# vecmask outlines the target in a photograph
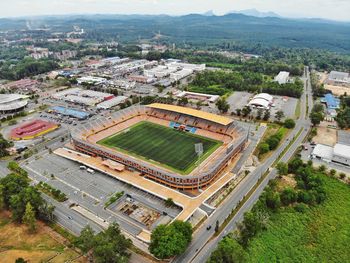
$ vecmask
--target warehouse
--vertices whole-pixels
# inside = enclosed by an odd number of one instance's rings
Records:
[[[119,96],[103,102],[97,105],[98,110],[99,109],[103,109],[106,110],[119,105],[127,101],[128,99],[128,97],[123,96]]]
[[[55,99],[60,100],[61,100],[82,105],[90,106],[94,106],[97,104],[102,102],[113,98],[115,96],[112,94],[106,93],[89,90],[86,90],[78,88],[71,88],[73,89],[68,89],[57,93],[51,96]]]
[[[348,166],[350,165],[350,146],[348,145],[338,143],[333,147],[321,144],[317,144],[313,150],[311,157],[313,158],[322,160],[326,162],[332,162],[337,163]]]

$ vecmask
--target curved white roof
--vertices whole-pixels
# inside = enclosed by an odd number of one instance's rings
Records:
[[[253,98],[249,103],[248,105],[252,105],[261,107],[268,108],[269,106],[269,102],[267,100],[259,98]]]
[[[270,95],[266,93],[259,93],[261,94],[257,94],[256,97],[255,95],[253,99],[263,99],[269,102],[270,104],[273,100],[273,97]]]
[[[23,95],[19,94],[0,94],[0,111],[9,111],[19,109],[27,105],[28,103],[28,99],[27,101],[28,96]]]

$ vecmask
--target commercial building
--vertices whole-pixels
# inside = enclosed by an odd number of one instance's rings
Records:
[[[166,65],[169,67],[174,67],[180,69],[192,70],[194,72],[200,72],[205,70],[206,69],[206,65],[204,64],[196,64],[184,63],[180,62],[177,60],[168,60],[168,63]]]
[[[27,79],[20,79],[22,80],[15,81],[4,85],[4,88],[10,90],[17,90],[18,92],[27,93],[32,92],[39,91],[39,83],[37,80]]]
[[[176,97],[181,98],[185,97],[186,98],[192,100],[202,101],[206,101],[210,103],[215,103],[220,97],[219,95],[215,95],[199,93],[185,91],[179,92],[181,93],[176,94]]]
[[[338,143],[333,147],[329,146],[320,144],[317,144],[314,149],[311,155],[312,158],[318,159],[322,160],[326,162],[331,162],[338,163],[343,165],[350,166],[350,146],[345,144]]]
[[[334,85],[340,84],[340,85],[344,84],[345,85],[349,85],[350,83],[350,74],[345,72],[333,71],[331,71],[329,75],[327,80],[327,84]]]
[[[279,83],[280,84],[285,84],[289,82],[289,77],[290,73],[285,71],[281,71],[274,79],[274,81]]]
[[[124,96],[118,96],[111,99],[98,104],[97,107],[98,109],[102,109],[106,110],[119,105],[127,101],[128,99],[128,97]]]
[[[29,97],[25,95],[17,94],[0,94],[0,113],[2,114],[15,113],[21,111],[27,106]]]
[[[82,89],[80,88],[74,88],[70,89],[64,90],[53,95],[52,94],[52,98],[82,105],[90,106],[94,106],[97,104],[110,99],[114,98],[113,94],[95,91]]]
[[[183,69],[181,70],[170,74],[170,77],[171,81],[177,81],[187,77],[191,75],[192,73],[193,75],[193,70],[191,69]]]
[[[87,77],[82,77],[77,79],[79,85],[80,84],[85,84],[83,83],[94,85],[99,85],[107,82],[107,79],[103,78],[90,76],[85,76]]]
[[[62,115],[72,117],[81,120],[87,119],[90,115],[89,113],[82,111],[80,111],[73,109],[60,106],[55,106],[48,110],[49,113],[61,114]]]

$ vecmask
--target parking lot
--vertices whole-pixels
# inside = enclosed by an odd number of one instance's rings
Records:
[[[75,203],[81,206],[107,221],[117,221],[126,231],[135,236],[145,227],[143,224],[129,218],[121,213],[115,213],[109,209],[105,209],[105,204],[114,193],[118,192],[122,192],[136,200],[143,205],[167,215],[172,219],[180,213],[181,209],[177,207],[166,207],[164,200],[128,184],[122,182],[98,172],[90,173],[84,169],[80,169],[79,164],[53,154],[45,153],[39,158],[32,157],[22,166],[29,172],[31,176],[36,182],[43,181],[60,190],[66,194],[68,198],[67,205]],[[161,217],[151,228],[155,227],[162,219]]]
[[[289,97],[279,96],[275,96],[274,94],[274,103],[270,110],[271,116],[271,120],[274,120],[274,117],[277,111],[281,110],[283,111],[286,118],[294,118],[295,116],[295,111],[298,104],[298,99]],[[254,96],[254,94],[246,92],[234,92],[227,100],[230,106],[230,111],[235,113],[237,109],[241,109],[245,107]],[[253,109],[253,114],[256,114],[256,110]]]

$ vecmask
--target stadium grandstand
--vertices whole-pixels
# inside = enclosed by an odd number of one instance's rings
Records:
[[[11,139],[14,140],[30,140],[48,133],[58,128],[59,126],[57,124],[40,120],[35,120],[15,128],[11,131]]]
[[[21,111],[27,106],[29,97],[25,95],[17,94],[0,94],[0,113],[3,114],[15,113]]]
[[[246,145],[248,134],[246,130],[239,126],[231,119],[213,114],[189,108],[171,105],[154,103],[146,106],[139,105],[130,107],[114,113],[108,117],[102,117],[71,130],[71,138],[72,144],[76,150],[89,155],[102,157],[103,161],[107,159],[123,165],[128,169],[138,171],[141,175],[171,187],[181,189],[193,189],[206,186],[213,182],[217,176]],[[203,145],[202,154],[198,154],[194,149],[197,144]]]

